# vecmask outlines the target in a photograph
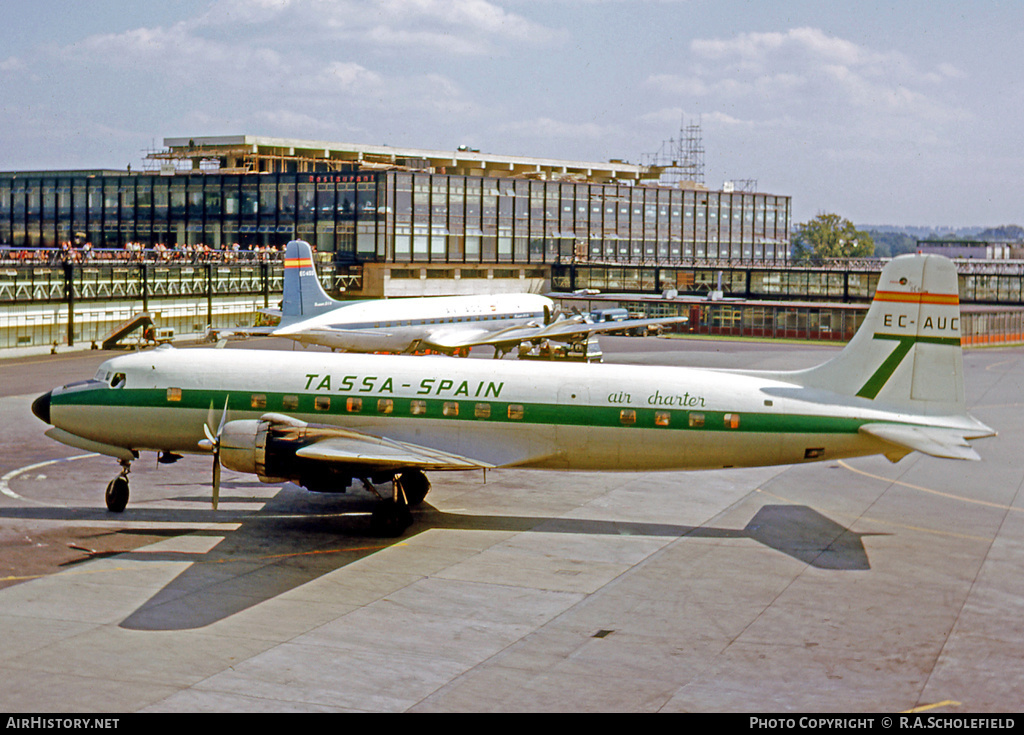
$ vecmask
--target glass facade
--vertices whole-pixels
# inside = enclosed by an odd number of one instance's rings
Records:
[[[95,249],[120,248],[130,242],[169,247],[203,244],[217,250],[238,243],[240,248],[279,247],[294,237],[306,239],[341,262],[442,262],[523,263],[586,262],[671,263],[703,258],[772,261],[786,258],[789,246],[790,198],[785,196],[683,189],[393,171],[349,173],[197,174],[193,175],[37,173],[0,173],[0,243],[25,248],[56,247],[65,242],[90,242]]]
[[[116,174],[53,174],[0,174],[0,243],[22,248],[56,247],[65,242],[90,243],[94,249],[122,249],[126,243],[140,243],[146,247],[203,244],[217,250],[239,244],[240,248],[279,247],[297,236],[310,241],[321,251],[338,253],[338,260],[354,260],[359,232],[370,237],[362,243],[371,258],[376,251],[378,174],[328,175],[317,176],[293,174],[164,176]]]

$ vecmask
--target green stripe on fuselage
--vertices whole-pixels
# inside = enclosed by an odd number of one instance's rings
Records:
[[[326,397],[321,393],[298,394],[298,405],[285,406],[285,395],[294,401],[296,393],[255,393],[265,399],[265,404],[255,408],[251,404],[252,393],[182,389],[179,400],[168,400],[166,389],[137,389],[121,388],[80,391],[53,396],[53,405],[159,408],[211,411],[217,422],[227,399],[230,418],[255,418],[267,413],[280,413],[314,423],[336,423],[335,417],[391,419],[429,419],[450,421],[548,425],[586,428],[609,427],[673,430],[762,433],[851,434],[867,421],[863,419],[805,414],[775,414],[764,412],[659,409],[624,405],[618,406],[570,405],[487,400],[374,396],[365,394],[331,394],[328,410],[316,409],[316,399]],[[391,412],[378,411],[378,398],[391,400]],[[361,411],[349,411],[349,398],[362,400]],[[489,416],[476,417],[477,404],[489,405]],[[725,416],[739,416],[739,425],[734,428],[726,422]],[[690,416],[703,416],[700,425],[691,425]],[[659,415],[668,417],[667,425],[657,422]],[[631,421],[624,411],[635,412],[635,421]],[[413,413],[413,401],[421,412]]]

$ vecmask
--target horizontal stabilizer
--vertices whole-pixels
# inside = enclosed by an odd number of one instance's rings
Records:
[[[961,429],[918,426],[899,424],[873,423],[860,426],[860,431],[896,445],[937,457],[967,460],[980,460],[980,457],[967,441],[967,435]]]
[[[298,450],[295,455],[307,459],[349,464],[380,465],[391,467],[409,466],[429,470],[463,470],[491,468],[493,465],[451,453],[401,441],[391,440],[342,429],[331,429],[339,435],[325,438]]]

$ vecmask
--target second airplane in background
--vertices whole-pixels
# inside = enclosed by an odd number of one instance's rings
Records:
[[[461,296],[439,296],[350,301],[336,301],[327,295],[317,277],[310,244],[297,239],[286,246],[283,297],[280,325],[274,328],[235,330],[239,334],[265,334],[292,339],[303,344],[320,345],[343,351],[367,353],[380,352],[409,353],[427,349],[451,354],[468,352],[469,348],[486,345],[494,348],[496,357],[515,349],[522,343],[538,344],[546,340],[565,343],[585,342],[591,334],[687,321],[686,317],[642,319],[594,323],[582,315],[567,316],[556,313],[555,301],[542,295],[528,293]]]

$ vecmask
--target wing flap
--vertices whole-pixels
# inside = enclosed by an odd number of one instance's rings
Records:
[[[978,461],[980,457],[967,441],[968,435],[961,429],[895,424],[876,423],[859,426],[859,431],[893,444],[936,457]]]
[[[426,470],[462,470],[490,468],[494,465],[467,457],[406,442],[381,438],[349,430],[342,430],[336,435],[323,438],[298,450],[295,455],[303,458],[327,462],[392,467],[415,467]]]

